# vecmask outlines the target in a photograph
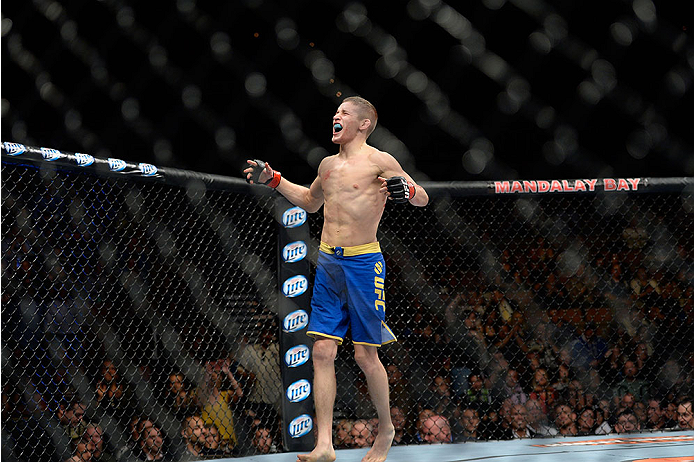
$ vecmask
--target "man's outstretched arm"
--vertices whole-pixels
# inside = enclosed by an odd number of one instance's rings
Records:
[[[268,163],[256,160],[247,160],[249,167],[244,170],[247,182],[267,185],[278,191],[293,204],[302,208],[311,213],[318,211],[323,204],[324,200],[320,178],[318,175],[309,188],[293,183],[282,177],[281,173],[272,169]]]

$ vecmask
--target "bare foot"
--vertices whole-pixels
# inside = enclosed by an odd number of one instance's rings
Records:
[[[317,447],[309,454],[299,454],[297,457],[297,462],[332,462],[336,460],[336,455],[334,449],[330,446],[331,447],[321,448]]]
[[[379,432],[371,449],[362,460],[361,462],[383,462],[386,460],[387,454],[392,444],[395,432],[392,426],[387,430],[384,428],[379,428]]]

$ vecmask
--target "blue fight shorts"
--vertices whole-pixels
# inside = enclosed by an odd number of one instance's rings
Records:
[[[379,347],[397,340],[395,336],[385,322],[385,263],[378,242],[350,247],[333,247],[321,242],[311,304],[312,309],[307,334],[312,337],[336,339],[341,345],[350,325],[353,343]]]

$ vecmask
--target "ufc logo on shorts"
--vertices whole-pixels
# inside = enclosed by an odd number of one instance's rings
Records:
[[[381,308],[385,311],[385,298],[384,283],[384,279],[375,275],[374,281],[375,289],[375,294],[378,296],[374,303],[375,307],[377,311]]]

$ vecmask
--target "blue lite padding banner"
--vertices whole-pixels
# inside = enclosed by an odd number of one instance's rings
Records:
[[[299,207],[294,206],[281,196],[276,200],[275,207],[279,227],[278,242],[279,312],[281,333],[280,337],[281,369],[283,385],[283,440],[286,451],[311,451],[314,446],[314,411],[312,391],[312,368],[311,353],[312,341],[306,334],[310,310],[311,289],[309,291],[309,279],[310,265],[308,257],[308,245],[310,238],[306,211]]]

